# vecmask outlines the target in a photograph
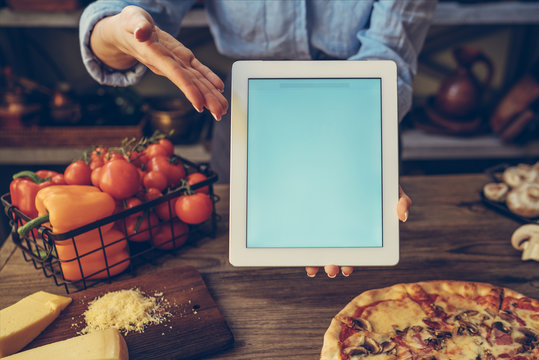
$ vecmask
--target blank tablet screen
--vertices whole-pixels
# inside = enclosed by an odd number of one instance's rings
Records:
[[[293,79],[265,78],[252,78],[248,80],[247,181],[246,231],[248,248],[359,247],[382,247],[382,129],[381,78],[300,78]]]

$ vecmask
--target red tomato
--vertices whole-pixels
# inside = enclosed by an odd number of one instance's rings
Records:
[[[169,221],[172,217],[176,216],[175,209],[175,204],[177,197],[172,199],[158,204],[153,207],[154,211],[160,220]],[[158,198],[164,195],[158,189],[154,188],[147,188],[144,197],[146,201],[150,201]],[[171,205],[169,210],[169,201]]]
[[[130,155],[130,160],[133,164],[139,168],[142,168],[146,166],[147,165],[145,165],[148,159],[148,156],[143,152],[133,151]]]
[[[195,193],[191,195],[183,195],[179,197],[175,205],[175,210],[179,219],[188,224],[199,224],[209,219],[212,214],[213,208],[213,203],[211,199],[208,195],[201,193]]]
[[[161,224],[158,229],[157,233],[152,237],[152,245],[157,248],[162,249],[168,250],[181,247],[187,241],[188,237],[189,228],[186,224],[179,221],[174,221],[172,224],[168,223]]]
[[[99,180],[99,186],[102,191],[108,193],[116,199],[126,199],[136,194],[141,184],[139,172],[135,166],[124,159],[116,159],[108,162],[101,168]]]
[[[91,173],[92,171],[89,166],[86,162],[82,160],[72,162],[65,170],[64,173],[64,178],[65,182],[69,185],[91,185]]]
[[[116,200],[116,206],[115,213],[130,209],[143,203],[142,200],[135,197],[130,197],[132,198],[121,200]],[[118,227],[122,232],[126,233],[125,229],[128,222],[124,223],[124,218],[120,218],[116,223]],[[139,217],[144,215],[144,211],[140,211],[129,216],[130,217]]]
[[[125,219],[125,223],[121,220],[119,221],[120,227],[124,233],[125,233],[129,240],[137,242],[141,242],[150,240],[157,232],[157,226],[159,222],[158,218],[152,213],[145,212],[141,214],[140,213],[136,213],[130,216]]]
[[[144,197],[145,201],[150,201],[158,198],[162,196],[163,195],[161,191],[155,188],[147,188],[145,192]]]
[[[187,176],[187,183],[191,186],[200,182],[201,182],[208,179],[207,178],[204,174],[197,172],[196,172]],[[209,186],[204,186],[204,187],[194,190],[195,193],[203,193],[208,194],[209,192]]]
[[[113,160],[127,160],[125,156],[121,153],[117,151],[108,151],[104,156],[104,160],[105,162],[109,162]]]
[[[58,172],[50,170],[39,170],[34,173],[41,178],[51,178],[51,179],[55,176],[59,174]]]
[[[99,168],[95,168],[91,173],[91,184],[94,186],[99,187],[99,185],[101,174],[102,167],[97,167]]]
[[[168,150],[163,146],[159,144],[151,144],[146,147],[145,151],[144,151],[148,158],[152,158],[158,156],[164,156],[169,157]]]
[[[54,185],[64,185],[68,184],[66,182],[63,174],[57,174],[52,176],[51,181]]]
[[[149,170],[153,170],[161,172],[166,176],[168,181],[167,185],[171,187],[176,187],[181,184],[181,180],[186,177],[186,172],[184,167],[182,163],[173,158],[169,158],[165,156],[160,155],[150,158],[147,164]]]
[[[174,153],[174,144],[168,139],[163,138],[158,141],[158,144],[165,148],[167,151],[167,156],[171,157]]]
[[[104,161],[103,158],[94,158],[96,159],[92,159],[89,164],[90,169],[93,170],[104,165]]]
[[[126,209],[130,209],[137,206],[141,205],[143,203],[142,200],[139,199],[135,197],[133,197],[123,201],[123,208]],[[143,214],[142,211],[140,212],[138,212],[130,216],[140,216]]]
[[[108,150],[106,147],[96,147],[91,153],[90,157],[91,161],[96,160],[103,160],[104,157]]]
[[[144,175],[143,180],[143,184],[145,188],[155,188],[162,192],[167,186],[168,182],[166,175],[159,171],[153,170],[151,170]]]

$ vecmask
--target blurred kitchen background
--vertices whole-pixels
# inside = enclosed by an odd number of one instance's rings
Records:
[[[176,153],[196,162],[208,162],[212,123],[208,113],[198,114],[169,81],[148,72],[142,82],[131,88],[100,87],[87,73],[82,64],[78,42],[78,18],[89,0],[0,0],[0,179],[1,193],[8,192],[11,175],[20,170],[55,169],[61,171],[86,148],[95,144],[116,145],[124,138],[149,135],[155,130],[167,131],[174,129],[173,141],[176,145]],[[513,119],[507,131],[493,132],[490,119],[502,100],[520,80],[532,73],[539,78],[539,2],[522,0],[441,0],[420,57],[418,73],[415,81],[413,109],[402,122],[400,137],[401,175],[481,172],[500,163],[533,162],[539,160],[539,99],[535,100]],[[178,38],[203,62],[224,78],[229,71],[234,60],[218,54],[207,26],[201,0],[188,15]],[[0,230],[0,240],[8,234],[5,215]]]

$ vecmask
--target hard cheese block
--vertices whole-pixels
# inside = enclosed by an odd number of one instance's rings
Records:
[[[6,356],[14,353],[20,350],[29,343],[36,337],[54,320],[58,317],[61,312],[71,303],[72,299],[68,297],[51,294],[43,291],[39,291],[24,298],[18,302],[4,309],[0,310],[0,357]]]
[[[123,334],[129,350],[129,356],[131,360],[195,359],[214,354],[230,347],[233,343],[233,336],[217,305],[212,298],[199,272],[193,266],[184,266],[135,277],[92,288],[69,295],[73,300],[72,304],[39,336],[26,347],[31,348],[76,336],[86,325],[84,314],[87,310],[91,301],[113,291],[133,289],[137,289],[150,296],[158,296],[167,305],[166,310],[171,315],[162,323],[147,326],[143,332],[131,332]]]
[[[116,329],[106,329],[75,337],[28,350],[9,356],[2,359],[9,360],[48,360],[52,359],[59,360],[129,360],[127,346],[121,334]]]

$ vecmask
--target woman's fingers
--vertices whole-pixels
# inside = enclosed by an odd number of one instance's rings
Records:
[[[145,24],[141,24],[135,28],[134,33],[135,38],[140,42],[145,42],[151,40],[154,32],[153,26],[152,26],[147,23],[143,23]]]
[[[200,63],[194,56],[191,50],[186,47],[167,33],[155,27],[159,40],[158,42],[154,42],[146,45],[139,55],[139,61],[147,65],[153,72],[166,77],[176,85],[193,105],[197,111],[201,112],[205,106],[218,121],[228,110],[228,103],[220,91],[224,88],[223,82],[208,68]]]
[[[397,213],[400,220],[404,222],[408,219],[409,213],[410,208],[412,204],[412,200],[411,199],[403,190],[401,186],[399,186],[399,198],[397,206]]]
[[[228,103],[220,91],[219,91],[204,77],[198,73],[193,73],[194,77],[193,80],[195,84],[199,89],[204,97],[205,101],[205,105],[212,114],[212,115],[217,121],[221,120],[221,116],[225,114],[228,108]]]
[[[309,277],[315,277],[319,269],[318,267],[306,267],[306,272]]]
[[[324,267],[324,269],[325,271],[328,276],[328,277],[333,278],[339,273],[339,267],[335,265],[328,265]]]
[[[341,273],[344,275],[342,276],[348,277],[354,270],[354,268],[350,266],[342,266],[341,269]]]
[[[205,77],[218,91],[223,92],[224,90],[224,82],[209,68],[200,62],[198,59],[194,58],[191,63],[191,65]]]
[[[339,272],[339,266],[331,265],[327,266],[325,266],[324,269],[329,278],[335,278]],[[340,272],[341,272],[343,276],[348,277],[353,271],[355,269],[351,266],[344,266],[340,267]],[[315,277],[319,270],[319,267],[305,267],[306,272],[309,277]]]
[[[136,39],[141,42],[144,42],[150,40],[152,33],[154,29],[154,23],[151,15],[141,8],[136,6],[127,6],[121,11],[120,15],[125,25],[124,28],[127,32],[134,34]]]

